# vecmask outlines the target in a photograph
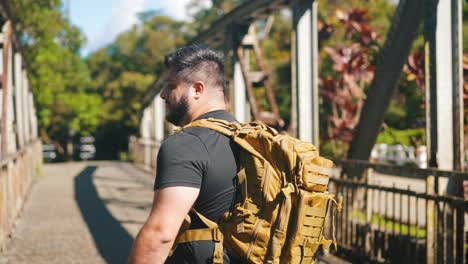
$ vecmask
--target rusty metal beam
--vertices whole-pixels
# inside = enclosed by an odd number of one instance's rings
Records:
[[[267,17],[270,13],[278,11],[287,6],[292,0],[258,0],[256,1],[246,1],[224,16],[214,22],[212,27],[198,35],[198,36],[190,42],[195,43],[203,43],[211,45],[219,45],[219,43],[223,42],[225,37],[225,31],[231,24],[242,25],[249,25],[256,20]]]
[[[423,18],[423,8],[425,5],[425,0],[400,0],[384,45],[381,57],[377,66],[375,76],[371,84],[354,137],[351,143],[348,153],[348,158],[353,159],[368,160],[373,146],[375,144],[379,130],[383,122],[385,114],[396,88],[401,73],[410,51],[412,44]]]
[[[247,66],[245,63],[244,58],[244,51],[242,46],[241,46],[237,48],[237,55],[238,61],[240,65],[241,71],[243,76],[244,84],[246,88],[247,93],[247,97],[250,105],[252,115],[254,119],[258,119],[259,118],[258,107],[254,93],[252,83],[249,76]]]
[[[279,108],[277,104],[272,84],[270,80],[270,73],[265,63],[262,50],[259,41],[255,26],[252,26],[252,31],[254,38],[253,46],[254,52],[256,59],[258,65],[263,74],[264,81],[263,81],[268,101],[270,105],[272,111],[274,115],[278,126],[283,127],[285,122],[281,118],[279,112]]]

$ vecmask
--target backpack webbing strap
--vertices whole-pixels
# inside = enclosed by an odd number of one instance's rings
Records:
[[[218,229],[202,228],[204,229],[193,229],[187,230],[180,235],[177,239],[177,243],[183,243],[195,241],[213,241],[222,240],[222,234],[220,230]]]
[[[212,118],[202,119],[194,121],[181,128],[177,128],[176,131],[180,131],[185,128],[197,126],[205,127],[213,130],[232,138],[238,144],[244,149],[259,158],[263,159],[262,155],[259,154],[250,144],[240,137],[236,136],[244,129],[240,123],[234,122],[229,122],[225,120]]]
[[[202,215],[193,208],[190,210],[195,213],[200,219],[204,224],[208,226],[208,228],[187,230],[180,234],[177,238],[176,243],[183,243],[195,241],[210,241],[210,240],[215,242],[215,248],[213,254],[213,264],[223,264],[224,255],[223,242],[224,238],[222,233],[217,224]]]
[[[240,124],[235,122],[228,122],[224,120],[218,119],[210,118],[208,119],[204,119],[196,120],[192,122],[181,128],[181,130],[185,128],[196,126],[200,126],[208,128],[216,131],[227,136],[232,137],[235,133],[235,131],[240,129]]]
[[[277,226],[273,234],[271,245],[268,254],[265,259],[265,263],[271,264],[269,263],[275,264],[279,263],[281,252],[285,239],[287,229],[289,222],[289,217],[291,212],[292,206],[292,200],[291,195],[295,189],[293,184],[289,183],[286,187],[282,188],[281,192],[284,196],[279,215]]]

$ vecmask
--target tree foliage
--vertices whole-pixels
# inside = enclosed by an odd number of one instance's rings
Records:
[[[63,150],[70,131],[86,134],[93,133],[99,124],[101,99],[96,93],[89,89],[91,80],[87,65],[81,59],[79,51],[85,40],[79,29],[71,24],[63,15],[61,0],[11,0],[9,4],[10,11],[15,29],[18,33],[31,81],[31,88],[35,95],[35,102],[38,112],[38,121],[42,139],[47,143],[54,143],[59,146],[59,150]]]
[[[103,103],[101,111],[103,117],[96,134],[98,158],[119,158],[121,152],[125,152],[128,146],[127,142],[129,135],[138,133],[138,131],[142,110],[141,102],[144,94],[164,71],[164,55],[171,52],[176,48],[184,44],[188,35],[187,24],[168,17],[159,15],[158,12],[145,13],[141,22],[129,30],[120,34],[114,42],[89,55],[86,61],[90,71],[93,82],[92,86],[101,96]]]

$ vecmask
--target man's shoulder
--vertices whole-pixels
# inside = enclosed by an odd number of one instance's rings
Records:
[[[190,133],[185,129],[181,131],[176,133],[175,133],[167,138],[167,139],[163,141],[160,148],[164,151],[171,150],[175,150],[184,151],[182,150],[188,147],[204,147],[202,142],[199,136],[195,133]]]

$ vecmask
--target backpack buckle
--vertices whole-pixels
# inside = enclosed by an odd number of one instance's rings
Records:
[[[212,228],[213,240],[213,241],[218,242],[222,242],[223,240],[223,235],[221,231],[220,232],[219,228],[214,228],[213,230]]]

